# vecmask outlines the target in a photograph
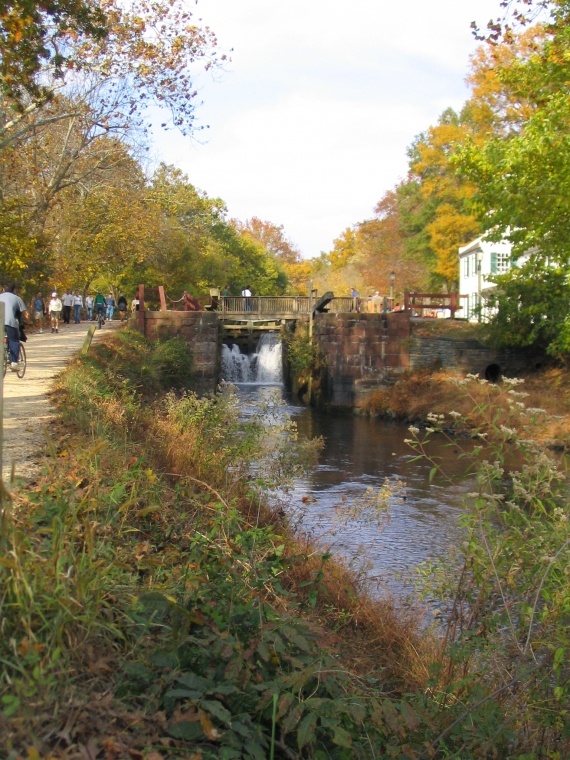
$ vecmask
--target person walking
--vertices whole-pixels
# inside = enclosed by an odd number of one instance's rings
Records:
[[[15,283],[11,282],[6,284],[4,291],[0,295],[0,301],[4,301],[5,309],[4,324],[9,346],[10,362],[10,369],[17,372],[18,366],[18,360],[20,349],[20,319],[26,318],[28,314],[27,307],[23,300],[14,292],[16,288]]]
[[[360,312],[360,302],[359,295],[357,290],[354,286],[351,290],[351,300],[352,298],[351,307],[351,311]]]
[[[125,296],[120,296],[117,303],[117,307],[119,312],[120,320],[121,322],[126,319],[127,305],[127,301]]]
[[[373,309],[374,313],[380,313],[382,310],[382,298],[380,292],[377,290],[374,295],[372,299]]]
[[[62,309],[63,308],[61,299],[58,296],[57,292],[52,292],[52,296],[50,301],[48,305],[48,311],[50,319],[52,333],[58,333],[59,321],[61,317]]]
[[[44,300],[41,292],[38,292],[34,298],[32,304],[32,310],[36,327],[39,333],[43,333],[43,320],[46,310]]]
[[[243,307],[245,311],[251,311],[252,307],[251,299],[252,297],[252,292],[249,285],[246,285],[243,289],[241,293],[243,300]]]
[[[74,320],[75,324],[80,324],[81,320],[81,310],[83,306],[83,299],[79,291],[75,291],[73,298]]]
[[[112,293],[109,293],[105,300],[106,304],[106,319],[112,321],[115,307],[115,301]]]
[[[87,320],[92,322],[93,318],[94,300],[93,295],[88,294],[85,299],[85,305],[87,313]]]
[[[62,298],[63,312],[63,323],[68,325],[70,324],[71,312],[73,304],[73,297],[72,293],[68,290],[66,290]]]

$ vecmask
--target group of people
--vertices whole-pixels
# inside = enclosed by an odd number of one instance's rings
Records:
[[[377,289],[374,294],[370,294],[366,299],[360,298],[356,288],[351,288],[351,311],[360,312],[385,313],[389,311],[402,311],[403,309],[399,303],[394,303],[392,299],[381,295]]]
[[[106,297],[99,291],[95,296],[88,294],[84,300],[79,291],[72,292],[67,290],[60,299],[56,291],[52,292],[50,301],[46,304],[40,291],[33,299],[32,307],[34,321],[39,333],[43,333],[44,316],[49,318],[52,333],[59,333],[60,320],[65,324],[71,324],[72,313],[75,324],[80,324],[84,308],[87,321],[92,321],[102,315],[104,320],[112,320],[117,307],[122,322],[126,318],[127,304],[125,296],[120,296],[116,303],[111,292]]]
[[[126,318],[127,302],[125,296],[120,296],[116,304],[112,292],[106,297],[99,293],[94,297],[90,294],[86,296],[85,303],[79,291],[72,293],[68,289],[61,299],[56,291],[52,292],[50,301],[46,304],[41,292],[37,292],[31,304],[34,321],[39,333],[43,333],[44,317],[49,317],[52,333],[58,333],[62,314],[64,324],[70,324],[73,311],[75,325],[81,323],[82,309],[85,308],[88,322],[102,314],[106,319],[111,320],[117,307],[122,322]],[[15,371],[18,369],[18,358],[20,350],[20,341],[25,341],[24,324],[28,316],[28,307],[20,296],[16,294],[16,284],[9,281],[0,294],[0,301],[4,303],[4,325],[8,343],[10,359],[10,368]],[[134,298],[131,307],[134,312],[138,307],[139,300]]]

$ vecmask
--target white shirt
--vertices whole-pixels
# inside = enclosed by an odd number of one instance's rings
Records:
[[[53,312],[61,312],[62,310],[62,302],[60,298],[59,300],[59,296],[50,300],[48,309],[50,313]]]

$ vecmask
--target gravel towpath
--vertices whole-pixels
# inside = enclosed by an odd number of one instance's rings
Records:
[[[48,332],[30,334],[25,345],[27,357],[27,369],[24,378],[20,379],[9,369],[4,378],[3,395],[3,429],[2,474],[5,484],[9,485],[13,465],[16,480],[30,480],[36,475],[45,447],[49,424],[56,413],[48,398],[53,379],[65,369],[70,357],[80,350],[87,336],[89,326],[94,323],[83,322],[78,325],[73,324],[60,326],[58,334]],[[102,329],[95,330],[94,341],[107,332],[121,327],[120,321],[107,322]]]

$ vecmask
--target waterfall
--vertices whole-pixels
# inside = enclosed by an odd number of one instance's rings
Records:
[[[282,373],[282,346],[277,333],[266,333],[261,336],[258,344],[256,353],[249,355],[241,353],[238,345],[234,344],[230,347],[226,345],[222,346],[221,366],[222,370],[222,380],[236,384],[242,383],[267,385],[272,384],[282,384],[283,380]]]

